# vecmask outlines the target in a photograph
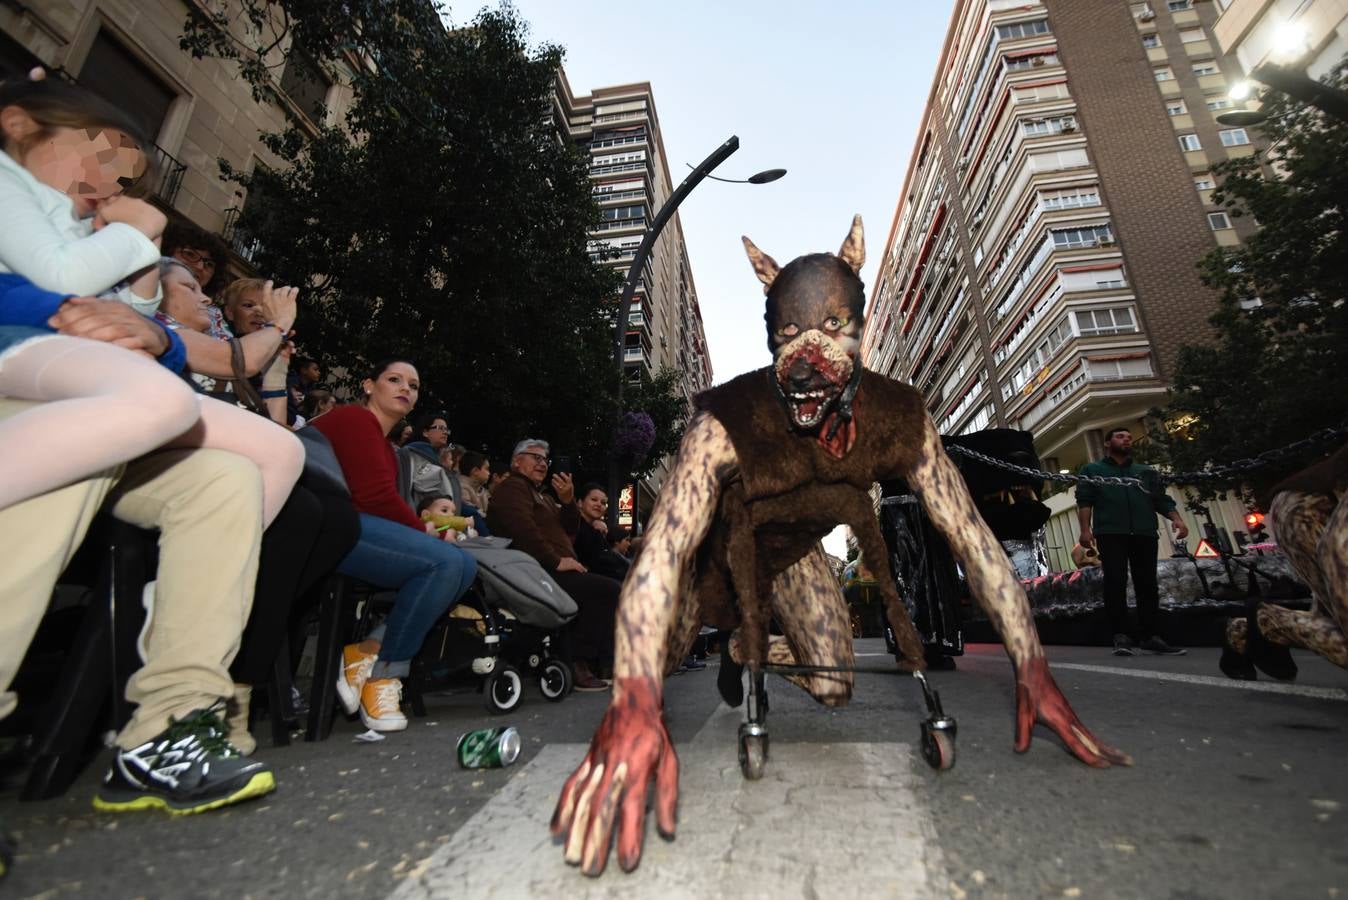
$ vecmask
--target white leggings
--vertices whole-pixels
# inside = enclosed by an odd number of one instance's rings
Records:
[[[0,365],[0,395],[45,403],[0,422],[0,509],[166,446],[177,448],[202,447],[225,450],[251,459],[260,469],[264,493],[264,524],[271,524],[302,470],[304,456],[301,442],[284,428],[245,410],[195,393],[190,386],[154,361],[113,344],[55,335],[28,342],[8,352]]]

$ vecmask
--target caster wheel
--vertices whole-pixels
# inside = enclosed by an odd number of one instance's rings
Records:
[[[767,733],[756,735],[746,734],[739,738],[739,761],[743,776],[748,780],[759,780],[763,775],[768,756],[768,738]]]
[[[499,666],[487,679],[484,685],[484,703],[489,712],[496,714],[502,714],[510,711],[517,707],[522,697],[522,679],[519,671],[512,665],[504,664]]]
[[[932,768],[938,771],[949,770],[955,764],[955,744],[953,735],[946,731],[933,729],[924,723],[922,727],[921,741],[923,757]]]
[[[572,671],[566,663],[556,659],[548,661],[544,664],[539,676],[539,682],[540,690],[545,699],[551,702],[560,702],[571,692],[574,681]]]

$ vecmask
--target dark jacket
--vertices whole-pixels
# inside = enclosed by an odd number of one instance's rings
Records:
[[[1130,477],[1140,479],[1146,490],[1132,485],[1100,485],[1082,482],[1077,485],[1075,497],[1078,507],[1092,507],[1092,531],[1097,534],[1127,534],[1152,537],[1158,536],[1157,515],[1168,517],[1176,508],[1175,502],[1166,492],[1155,470],[1148,466],[1130,460],[1120,465],[1107,456],[1099,460],[1082,466],[1077,474],[1094,476]]]
[[[493,534],[511,539],[513,548],[532,555],[549,573],[555,572],[561,559],[575,556],[572,539],[580,520],[579,510],[574,503],[561,505],[535,487],[532,481],[517,473],[513,473],[493,490],[487,522]]]
[[[591,572],[623,581],[631,564],[615,551],[610,548],[604,535],[582,519],[577,529],[573,543],[577,559]]]

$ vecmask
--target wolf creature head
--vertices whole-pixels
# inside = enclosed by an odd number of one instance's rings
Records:
[[[768,346],[774,356],[774,379],[794,430],[805,432],[821,431],[821,443],[833,445],[839,428],[854,432],[851,422],[851,402],[862,374],[859,352],[864,313],[864,289],[858,274],[865,260],[863,225],[858,214],[838,254],[823,253],[800,256],[783,268],[746,238],[742,239],[754,271],[765,287]],[[844,453],[851,437],[845,436],[839,449]]]

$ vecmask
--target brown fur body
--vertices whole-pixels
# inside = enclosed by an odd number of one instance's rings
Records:
[[[886,590],[887,608],[909,661],[919,659],[916,635],[887,572],[887,556],[866,491],[878,477],[902,477],[921,497],[928,516],[963,565],[971,591],[1002,638],[1016,671],[1015,749],[1025,751],[1035,723],[1049,725],[1076,756],[1095,768],[1131,762],[1126,755],[1095,739],[1073,712],[1050,675],[1025,595],[1001,545],[984,523],[915,389],[862,371],[857,358],[863,301],[859,272],[865,257],[859,216],[838,254],[802,256],[783,269],[745,238],[749,258],[768,295],[766,321],[775,365],[702,395],[651,517],[643,549],[624,584],[617,618],[614,697],[584,761],[563,787],[552,823],[552,833],[566,836],[566,858],[592,876],[604,871],[615,829],[618,860],[626,871],[639,863],[647,792],[654,777],[661,832],[672,834],[677,784],[677,759],[659,714],[661,676],[684,654],[700,621],[739,628],[731,647],[742,660],[847,665],[852,661],[851,637],[840,589],[828,573],[819,539],[839,521],[852,526]],[[797,680],[823,703],[842,703],[851,695],[851,677],[828,674]],[[785,641],[768,642],[767,616],[782,624]]]

